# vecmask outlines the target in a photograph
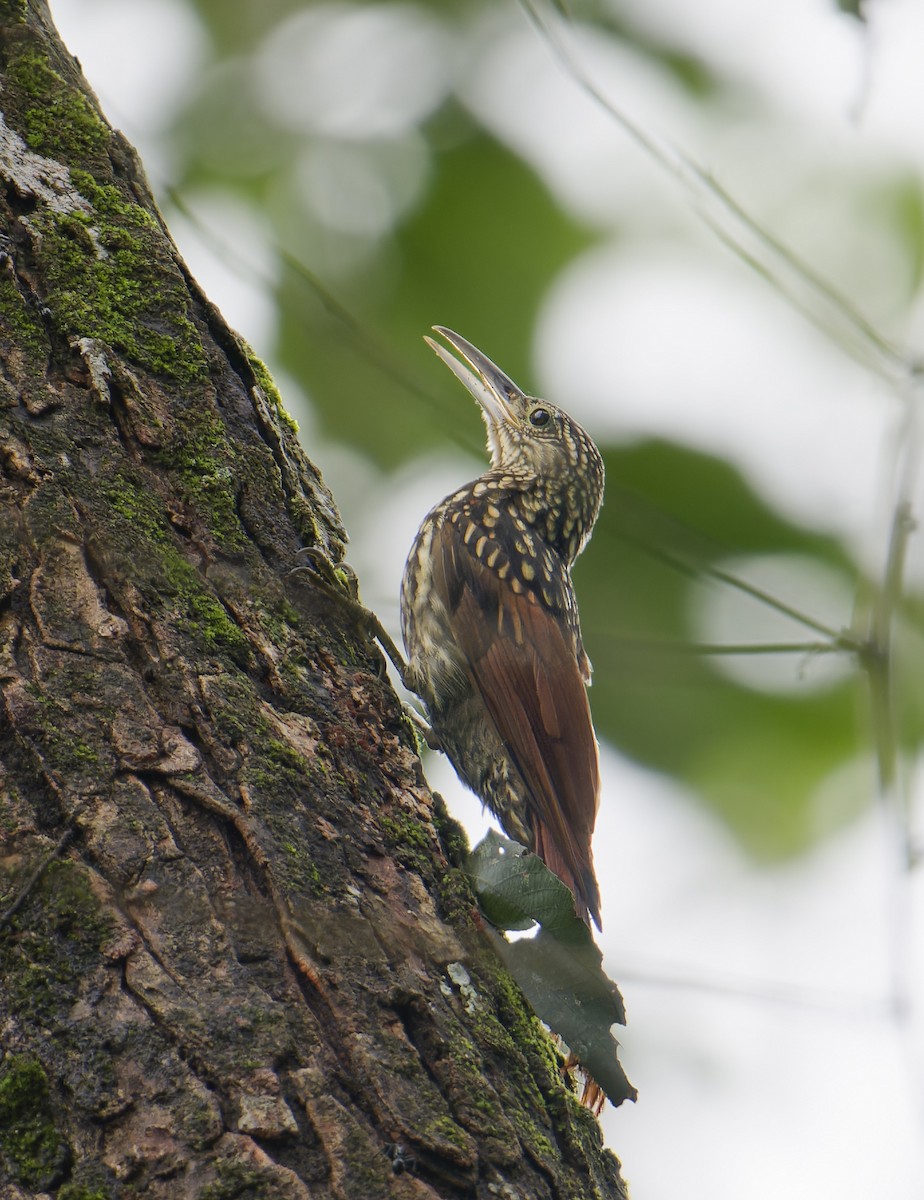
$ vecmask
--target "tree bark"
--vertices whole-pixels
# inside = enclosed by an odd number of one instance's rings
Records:
[[[265,371],[192,282],[163,226],[131,147],[102,119],[95,99],[57,37],[43,0],[0,0],[0,982],[0,1197],[55,1195],[61,1200],[252,1197],[425,1200],[436,1197],[605,1198],[624,1196],[617,1159],[602,1147],[596,1123],[563,1083],[554,1048],[485,940],[460,861],[465,838],[426,788],[411,737],[377,651],[310,577],[289,574],[306,546],[339,563],[346,539],[332,497],[302,450]]]

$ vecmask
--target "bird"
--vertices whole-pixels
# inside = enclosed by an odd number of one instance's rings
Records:
[[[460,777],[498,819],[507,836],[536,854],[573,892],[577,916],[602,930],[599,889],[594,870],[591,843],[599,801],[599,755],[587,692],[592,669],[583,645],[571,567],[589,540],[603,500],[604,464],[598,448],[583,428],[561,408],[525,393],[497,366],[465,338],[443,326],[432,327],[452,350],[429,337],[424,339],[479,403],[486,428],[490,467],[483,475],[448,495],[426,515],[409,552],[401,587],[401,626],[407,657],[406,680],[424,703],[434,736]]]

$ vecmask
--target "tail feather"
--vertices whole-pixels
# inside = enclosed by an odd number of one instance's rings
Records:
[[[591,917],[598,930],[602,932],[599,889],[593,867],[591,851],[587,847],[586,862],[581,863],[577,875],[549,835],[548,830],[538,822],[535,832],[535,853],[545,864],[573,893],[577,915],[589,925]]]

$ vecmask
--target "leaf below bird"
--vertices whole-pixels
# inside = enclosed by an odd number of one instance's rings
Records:
[[[503,930],[524,931],[536,924],[550,930],[577,926],[589,934],[586,925],[576,917],[574,899],[570,890],[539,858],[517,842],[506,838],[491,830],[472,852],[468,861],[468,871],[484,915],[495,925]]]
[[[539,923],[538,935],[511,943],[489,929],[490,940],[541,1020],[560,1036],[615,1106],[636,1096],[636,1091],[627,1078],[618,1060],[618,1043],[610,1031],[614,1023],[625,1024],[625,1010],[618,988],[603,972],[601,954],[587,925],[575,915],[574,897],[566,886],[535,856],[516,843],[491,830],[469,857],[468,871],[485,917],[503,930],[526,930]]]

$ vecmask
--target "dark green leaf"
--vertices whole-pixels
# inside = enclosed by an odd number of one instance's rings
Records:
[[[541,860],[518,843],[490,830],[469,856],[468,871],[483,911],[493,924],[505,930],[527,930],[537,923],[549,928],[559,928],[576,921],[573,895],[563,882],[549,870]]]
[[[613,1023],[625,1024],[625,1010],[617,987],[602,971],[602,957],[586,924],[575,915],[574,898],[568,888],[536,857],[519,844],[490,831],[470,855],[468,870],[481,907],[488,920],[501,929],[522,931],[537,923],[541,926],[536,936],[511,942],[489,931],[493,944],[541,1020],[559,1035],[615,1106],[637,1096],[617,1059],[618,1044],[610,1032]]]
[[[627,1099],[636,1100],[637,1092],[627,1078],[618,1058],[618,1043],[610,1031],[614,1023],[625,1024],[624,1006],[617,987],[602,971],[602,956],[584,922],[577,921],[571,937],[566,940],[557,932],[541,929],[536,936],[509,943],[499,937],[494,937],[500,955],[539,1017],[563,1039],[578,1061],[616,1106]]]

